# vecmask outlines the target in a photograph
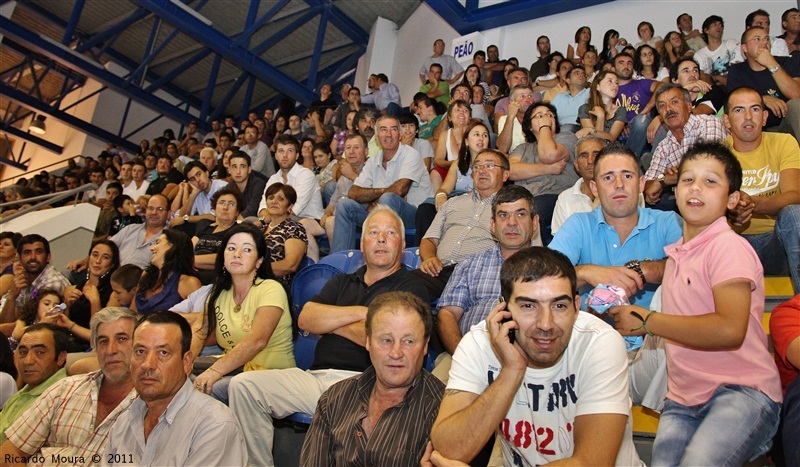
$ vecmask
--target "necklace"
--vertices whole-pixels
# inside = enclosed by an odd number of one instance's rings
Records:
[[[247,289],[241,299],[237,301],[235,292],[234,290],[233,297],[234,303],[233,312],[238,314],[241,310],[241,306],[243,302],[246,298],[248,294],[250,289],[252,288],[252,283]],[[255,282],[255,277],[254,280]]]

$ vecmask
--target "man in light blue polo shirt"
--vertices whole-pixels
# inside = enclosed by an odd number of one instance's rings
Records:
[[[644,179],[640,177],[637,158],[629,149],[619,143],[611,143],[596,155],[594,170],[594,179],[590,181],[590,186],[601,205],[593,211],[571,215],[558,231],[549,247],[565,254],[576,266],[579,287],[585,303],[589,291],[599,284],[616,285],[625,291],[631,303],[648,308],[653,295],[661,281],[665,260],[664,247],[677,241],[682,235],[682,219],[673,212],[657,211],[638,207],[639,196],[644,186]]]

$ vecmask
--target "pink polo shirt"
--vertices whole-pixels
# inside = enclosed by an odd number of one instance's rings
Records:
[[[694,406],[707,402],[718,386],[725,384],[747,386],[762,392],[776,402],[782,402],[782,393],[777,369],[768,349],[767,337],[761,324],[765,301],[763,269],[757,255],[749,244],[729,227],[725,218],[721,217],[688,243],[683,244],[683,238],[664,248],[668,256],[662,284],[663,313],[682,316],[695,316],[714,312],[713,286],[732,279],[743,278],[751,282],[751,302],[747,333],[739,349],[714,351],[694,349],[668,340],[666,346],[668,378],[668,398],[685,406]]]

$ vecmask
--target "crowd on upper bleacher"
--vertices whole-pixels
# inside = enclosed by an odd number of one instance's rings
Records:
[[[723,17],[710,15],[698,30],[685,12],[662,40],[648,21],[637,25],[638,40],[627,41],[611,28],[595,46],[590,27],[581,25],[564,53],[553,51],[547,35],[536,38],[537,60],[527,69],[492,44],[464,69],[437,39],[419,71],[420,89],[405,107],[399,89],[383,72],[370,75],[367,88],[321,85],[319,97],[303,113],[287,98],[276,108],[212,121],[208,135],[190,121],[178,139],[170,128],[132,154],[112,144],[96,158],[72,162],[61,175],[44,172],[2,190],[2,202],[20,202],[1,213],[7,216],[26,206],[25,198],[95,185],[52,206],[92,203],[100,209],[91,249],[62,274],[51,265],[50,243],[42,236],[0,232],[0,330],[10,338],[0,368],[0,455],[42,464],[36,455],[85,460],[64,463],[230,464],[281,465],[273,455],[273,421],[298,413],[315,414],[302,451],[302,464],[453,465],[456,459],[520,465],[553,462],[639,464],[631,432],[631,403],[662,413],[653,449],[653,464],[737,465],[767,452],[778,466],[800,464],[800,306],[797,295],[772,313],[773,362],[764,328],[764,275],[789,275],[796,295],[800,284],[800,11],[793,7],[781,15],[781,36],[770,36],[770,15],[762,9],[748,14],[741,38],[725,37]],[[326,255],[360,248],[366,265],[334,277],[305,304],[290,304],[295,273]],[[297,328],[320,336],[310,370],[298,369],[293,345]],[[418,246],[419,267],[408,271],[401,262],[405,246]],[[421,367],[429,350],[439,352],[432,375]],[[94,423],[95,430],[72,430]]]

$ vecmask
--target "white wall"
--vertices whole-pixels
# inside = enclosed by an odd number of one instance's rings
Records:
[[[425,58],[433,54],[433,44],[436,39],[443,39],[447,46],[454,39],[461,35],[448,24],[425,3],[422,3],[398,31],[397,38],[397,46],[394,52],[394,74],[389,76],[390,81],[396,84],[401,90],[402,105],[408,106],[411,100],[420,87],[419,70]]]
[[[681,13],[688,12],[693,16],[695,28],[700,29],[705,18],[713,14],[723,17],[726,25],[725,37],[738,39],[744,29],[744,19],[748,13],[758,8],[766,10],[771,16],[771,35],[781,35],[780,16],[788,8],[797,7],[797,1],[762,0],[757,2],[738,0],[707,0],[696,2],[679,2],[672,0],[650,0],[646,1],[618,0],[613,2],[494,29],[482,31],[487,44],[494,43],[499,47],[502,58],[517,57],[523,67],[528,67],[537,59],[535,43],[538,36],[543,34],[549,36],[553,51],[566,52],[567,45],[574,40],[574,32],[585,24],[592,29],[592,44],[600,50],[605,30],[615,29],[632,44],[639,41],[636,31],[638,23],[645,20],[653,23],[656,35],[663,36],[671,30],[677,30],[676,19]],[[422,3],[399,30],[397,37],[397,47],[394,52],[394,76],[389,76],[390,80],[400,87],[404,106],[408,104],[420,85],[418,71],[423,60],[432,53],[432,44],[438,38],[442,38],[448,45],[460,35],[426,4]],[[360,74],[363,67],[369,67],[369,60],[361,60],[356,81],[364,93],[367,75]]]

